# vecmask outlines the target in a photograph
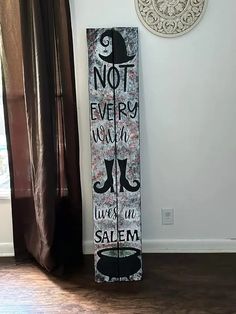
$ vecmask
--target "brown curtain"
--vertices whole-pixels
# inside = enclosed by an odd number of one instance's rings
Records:
[[[43,267],[49,271],[62,267],[79,264],[82,256],[81,190],[80,183],[78,132],[74,75],[72,36],[71,32],[70,13],[68,0],[0,0],[1,50],[3,75],[4,105],[10,165],[14,242],[16,258],[22,258],[28,255],[33,256]]]

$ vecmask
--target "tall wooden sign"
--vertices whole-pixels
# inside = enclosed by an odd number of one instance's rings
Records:
[[[89,83],[90,105],[91,134],[92,168],[93,200],[94,228],[95,258],[95,278],[97,282],[110,281],[117,281],[140,280],[142,275],[141,246],[140,179],[139,130],[139,89],[138,66],[138,28],[127,28],[97,29],[88,29],[87,33],[89,64]]]

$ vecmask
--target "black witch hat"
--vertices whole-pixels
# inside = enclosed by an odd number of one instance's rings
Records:
[[[113,29],[111,29],[106,31],[101,35],[100,42],[102,46],[106,47],[109,45],[109,41],[104,41],[104,37],[108,37],[112,38],[112,50],[113,50],[110,55],[106,56],[99,54],[99,57],[103,60],[109,63],[116,64],[126,63],[127,62],[131,60],[135,57],[135,55],[131,56],[127,56],[127,51],[124,39],[121,34],[117,31]]]

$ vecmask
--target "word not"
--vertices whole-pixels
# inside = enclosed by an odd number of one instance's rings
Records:
[[[115,113],[116,113],[118,120],[122,120],[122,118],[129,117],[133,119],[137,116],[138,112],[138,102],[136,102],[132,103],[131,101],[127,101],[127,103],[122,102],[116,103],[118,104],[108,103],[97,103],[93,102],[90,107],[91,113],[91,119],[94,120],[106,120],[110,121],[114,120]]]
[[[123,65],[119,65],[119,70],[118,68],[114,66],[110,67],[108,71],[107,72],[107,67],[105,64],[103,68],[100,73],[99,70],[95,65],[94,68],[94,82],[95,90],[99,89],[98,88],[98,82],[100,82],[100,86],[104,88],[107,87],[107,82],[112,89],[117,89],[122,81],[123,85],[123,89],[125,93],[127,90],[128,70],[130,68],[132,68],[136,65],[132,64],[121,64]],[[121,70],[123,71],[118,71]],[[122,72],[124,73],[119,73]]]
[[[109,231],[107,231],[97,230],[95,233],[95,243],[109,243],[124,242],[128,242],[139,241],[140,239],[137,228],[134,230],[118,230],[117,232],[113,230]]]

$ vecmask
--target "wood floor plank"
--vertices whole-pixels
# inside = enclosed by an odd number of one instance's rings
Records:
[[[75,313],[144,314],[207,314],[236,314],[236,254],[144,254],[144,279],[140,282],[127,282],[98,284],[94,282],[93,263],[93,256],[86,256],[84,265],[80,270],[72,273],[65,278],[60,279],[47,274],[33,263],[16,264],[12,258],[0,258],[0,313],[14,313],[18,314],[33,313]]]

